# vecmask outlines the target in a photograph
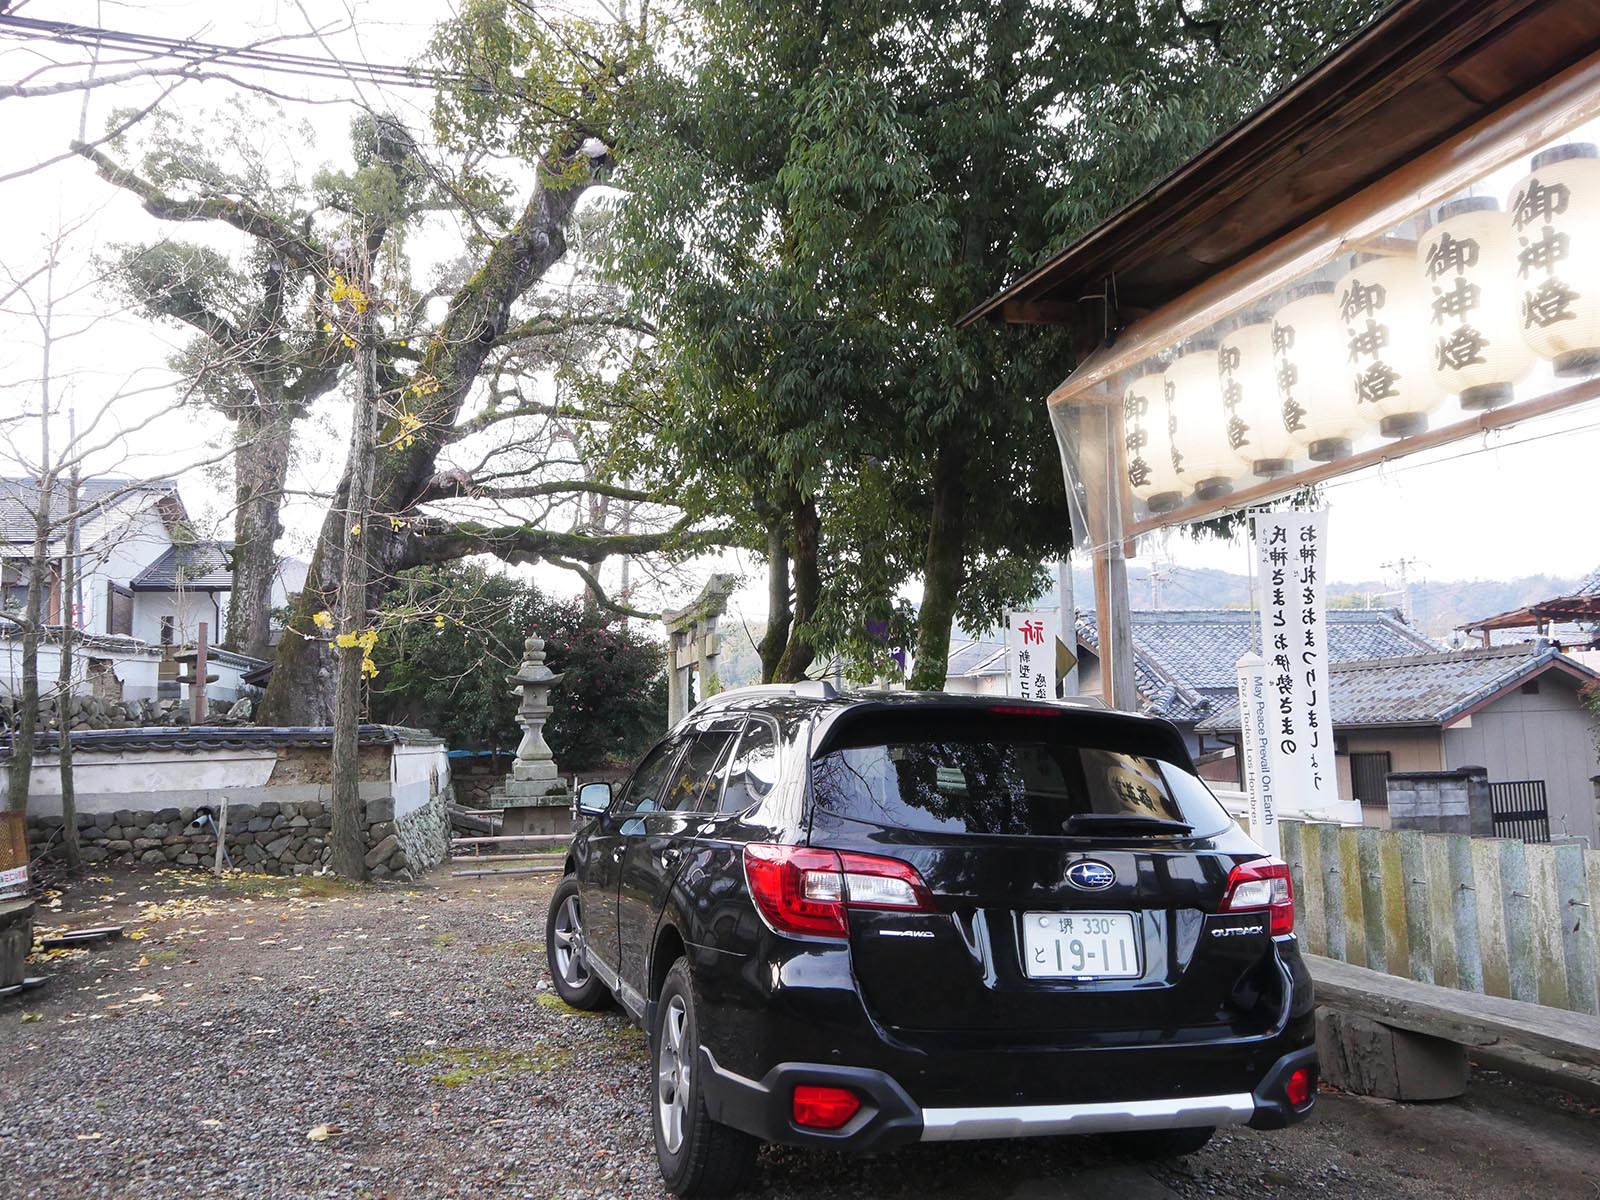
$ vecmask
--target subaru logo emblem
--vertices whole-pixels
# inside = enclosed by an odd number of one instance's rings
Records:
[[[1115,873],[1110,866],[1095,860],[1082,860],[1069,867],[1066,873],[1067,882],[1080,890],[1097,891],[1111,887],[1116,881]]]

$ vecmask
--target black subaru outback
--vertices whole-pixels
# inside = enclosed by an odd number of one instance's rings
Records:
[[[548,916],[547,944],[555,989],[569,1004],[592,1009],[614,998],[650,1034],[657,1157],[667,1186],[680,1196],[724,1194],[740,1187],[761,1141],[864,1151],[923,1141],[1089,1133],[1110,1135],[1138,1153],[1181,1154],[1200,1148],[1218,1125],[1282,1128],[1311,1110],[1316,1082],[1311,981],[1297,949],[1289,871],[1250,841],[1197,777],[1179,732],[1163,721],[1070,705],[909,693],[839,695],[825,685],[739,689],[704,702],[649,754],[614,798],[605,784],[584,788],[579,805],[592,818],[577,835]]]

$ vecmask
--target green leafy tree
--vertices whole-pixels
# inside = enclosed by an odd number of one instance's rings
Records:
[[[961,313],[1131,199],[1378,10],[1377,0],[1308,0],[1263,11],[1240,0],[1080,3],[1069,0],[896,0],[785,7],[731,0],[691,3],[681,49],[645,77],[649,96],[624,142],[627,189],[612,261],[661,331],[652,360],[635,371],[658,460],[682,479],[689,502],[740,514],[744,544],[767,555],[772,610],[762,660],[767,677],[797,678],[821,650],[845,651],[864,673],[881,668],[886,644],[915,644],[917,686],[941,687],[953,617],[980,628],[1042,588],[1041,562],[1070,546],[1057,454],[1042,399],[1102,332],[953,326]],[[910,581],[921,580],[923,601],[915,613],[894,597]]]
[[[577,771],[629,760],[659,736],[667,721],[663,647],[634,626],[581,602],[551,598],[526,581],[473,564],[452,564],[406,571],[386,598],[373,658],[377,673],[370,685],[370,709],[375,720],[428,728],[458,749],[512,749],[522,737],[515,717],[517,701],[507,681],[522,659],[525,639],[531,632],[546,640],[547,666],[565,677],[552,693],[553,713],[545,735],[563,771]]]
[[[149,215],[178,227],[229,228],[244,236],[246,250],[236,257],[176,236],[118,248],[105,266],[113,284],[149,317],[188,328],[194,335],[171,362],[186,395],[228,418],[234,429],[233,583],[228,604],[227,645],[262,658],[269,654],[271,596],[279,565],[275,547],[283,531],[280,515],[296,426],[314,402],[334,389],[354,350],[328,320],[330,287],[354,256],[348,241],[353,226],[365,230],[371,252],[437,202],[427,185],[412,137],[397,122],[365,115],[353,122],[350,164],[344,170],[324,169],[305,179],[286,163],[310,138],[309,128],[291,127],[287,143],[271,133],[288,125],[276,104],[234,104],[193,121],[165,109],[156,113],[134,146],[115,140],[109,150],[81,143],[75,147],[102,179],[136,198]]]

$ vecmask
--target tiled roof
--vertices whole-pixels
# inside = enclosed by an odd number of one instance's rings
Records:
[[[1600,676],[1544,640],[1510,645],[1338,664],[1332,667],[1330,683],[1331,713],[1335,730],[1361,726],[1442,725],[1504,689],[1556,666],[1588,680],[1600,680]],[[1232,732],[1239,728],[1236,700],[1199,725],[1201,732]]]
[[[1595,595],[1600,594],[1600,568],[1596,568],[1575,591],[1573,595]]]
[[[333,730],[331,726],[298,727],[276,726],[155,726],[140,728],[71,731],[74,753],[108,753],[132,750],[202,751],[224,749],[235,750],[286,747],[326,748],[332,746]],[[440,745],[444,741],[427,730],[392,725],[364,724],[358,725],[358,742],[363,745],[402,744]],[[39,752],[49,752],[56,744],[59,733],[39,731],[36,744]],[[0,762],[9,758],[12,752],[11,739],[0,743]]]
[[[40,490],[37,481],[30,479],[0,478],[0,543],[31,543],[35,535],[35,515],[39,507]],[[79,482],[79,507],[84,514],[128,491],[175,494],[177,485],[171,480],[161,479],[143,482],[120,479],[84,479]],[[50,517],[53,522],[63,520],[69,508],[67,482],[59,480],[51,492]],[[59,531],[52,531],[52,541],[60,537]]]
[[[199,542],[184,546],[173,546],[131,580],[129,586],[136,591],[170,591],[181,587],[193,590],[211,591],[231,589],[233,583],[231,561],[233,546],[232,542]]]
[[[1005,644],[1001,641],[974,639],[954,646],[950,653],[947,668],[947,676],[978,675],[1005,674]]]
[[[1131,613],[1136,665],[1135,682],[1147,712],[1178,722],[1198,721],[1231,705],[1236,694],[1236,661],[1251,648],[1253,614],[1243,609],[1207,609],[1199,610],[1137,610]],[[1328,612],[1330,663],[1433,652],[1437,645],[1400,620],[1393,611],[1333,609]],[[1098,655],[1099,639],[1094,613],[1078,617],[1079,639]]]

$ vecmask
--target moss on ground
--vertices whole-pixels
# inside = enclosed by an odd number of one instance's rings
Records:
[[[553,991],[538,992],[536,999],[538,1004],[557,1012],[563,1015],[587,1019],[601,1017],[605,1015],[604,1011],[590,1011],[578,1009],[566,1003]]]
[[[512,941],[476,944],[473,948],[476,952],[484,954],[532,955],[542,954],[545,949],[544,943],[530,940],[518,940]]]
[[[571,1052],[562,1048],[535,1052],[519,1051],[483,1046],[457,1046],[432,1048],[403,1056],[399,1061],[406,1065],[436,1068],[439,1072],[430,1076],[433,1081],[447,1088],[455,1088],[484,1077],[529,1073],[543,1073],[565,1064],[571,1058]]]

